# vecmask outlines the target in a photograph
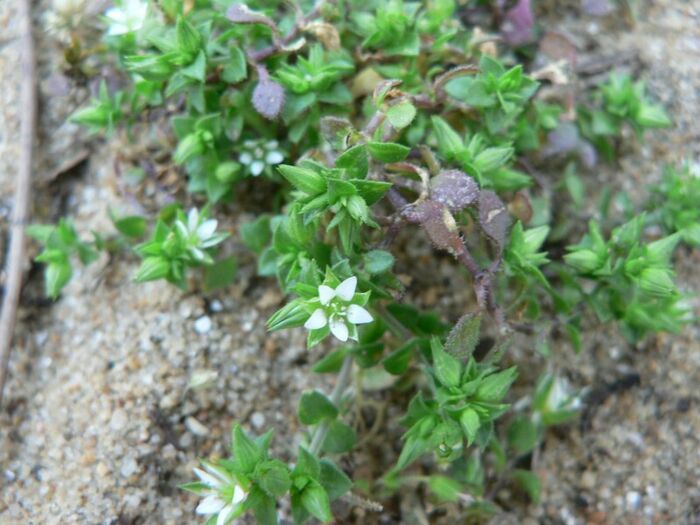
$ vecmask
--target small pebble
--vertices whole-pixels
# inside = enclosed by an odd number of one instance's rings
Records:
[[[110,428],[113,430],[120,430],[126,425],[128,421],[128,417],[125,411],[121,409],[117,409],[112,415],[110,419]]]
[[[210,302],[209,307],[211,311],[211,312],[216,313],[220,312],[223,310],[223,306],[222,302],[216,299]]]
[[[194,331],[201,335],[208,333],[212,327],[212,322],[210,317],[205,315],[205,316],[200,317],[195,321],[194,326]]]
[[[257,429],[258,429],[262,428],[265,424],[266,419],[264,415],[260,412],[254,412],[251,416],[250,420],[252,425]]]
[[[581,487],[588,489],[592,489],[596,484],[596,475],[591,471],[586,470],[581,477]]]
[[[122,464],[120,468],[120,475],[126,478],[130,477],[138,471],[138,465],[135,459],[130,456],[125,459]]]
[[[628,509],[632,510],[636,510],[640,508],[641,500],[641,496],[639,492],[635,491],[629,491],[626,495],[626,501]]]
[[[201,437],[208,436],[211,431],[204,425],[195,418],[190,416],[185,419],[185,425],[188,430],[193,434]]]

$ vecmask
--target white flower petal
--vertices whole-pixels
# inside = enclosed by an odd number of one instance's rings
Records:
[[[190,231],[195,231],[199,223],[199,213],[196,208],[192,208],[188,213],[187,220],[187,226]]]
[[[330,324],[329,324],[331,332],[336,338],[342,342],[347,342],[349,335],[349,331],[347,326],[344,321],[340,319],[335,318],[330,320]]]
[[[205,515],[214,514],[221,511],[227,504],[216,495],[210,495],[205,498],[201,501],[197,507],[195,513]]]
[[[272,150],[277,148],[279,144],[277,140],[271,140],[266,143],[265,146],[268,150]]]
[[[325,306],[329,305],[332,300],[336,295],[336,291],[326,285],[320,285],[318,289],[319,294],[319,298],[322,305]]]
[[[239,155],[239,162],[242,164],[247,165],[251,163],[253,159],[251,154],[247,152],[245,152]]]
[[[232,476],[222,467],[217,466],[209,462],[203,461],[202,464],[205,470],[210,474],[220,479],[223,485],[227,485],[233,482]]]
[[[111,25],[107,33],[110,36],[119,36],[125,34],[129,32],[128,28],[125,25],[117,23],[113,23],[115,24]]]
[[[216,230],[218,223],[217,219],[209,219],[202,223],[197,229],[197,234],[200,240],[205,240],[209,238],[213,235]]]
[[[350,301],[355,294],[357,283],[357,277],[353,276],[341,282],[336,288],[335,292],[338,297],[345,301]]]
[[[305,328],[311,330],[322,328],[326,326],[328,321],[325,312],[320,308],[315,310],[309,318],[304,325]]]
[[[225,525],[230,517],[234,510],[233,505],[226,505],[219,513],[216,523],[216,525]]]
[[[193,471],[199,478],[202,482],[209,486],[213,488],[218,488],[223,485],[222,481],[216,476],[213,475],[198,468],[194,468]]]
[[[106,18],[110,19],[111,21],[122,22],[125,20],[125,15],[123,11],[116,7],[113,7],[106,10],[104,14]]]
[[[236,485],[234,489],[232,500],[232,504],[235,506],[244,501],[247,497],[247,493],[240,485]]]
[[[347,314],[347,318],[350,323],[356,324],[364,324],[369,323],[373,321],[371,314],[364,308],[358,305],[353,304],[348,307]]]
[[[200,262],[206,261],[207,257],[207,256],[204,251],[197,247],[190,247],[190,252],[194,259]]]
[[[255,160],[250,166],[250,171],[253,176],[258,176],[263,171],[265,167],[265,163],[263,161]]]
[[[284,156],[278,151],[271,151],[266,154],[265,159],[266,163],[269,165],[275,165],[280,163],[284,160]]]

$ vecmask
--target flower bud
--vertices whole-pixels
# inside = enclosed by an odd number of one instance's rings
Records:
[[[668,271],[660,268],[648,268],[642,271],[638,279],[639,286],[647,293],[657,296],[668,296],[674,293],[676,289],[672,279]]]
[[[564,258],[565,262],[577,270],[582,273],[591,273],[603,266],[604,262],[595,252],[589,249],[582,249],[565,255]]]

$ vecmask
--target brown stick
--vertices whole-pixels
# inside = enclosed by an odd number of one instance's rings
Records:
[[[20,141],[21,148],[10,230],[11,239],[6,261],[6,285],[0,315],[0,405],[2,399],[12,345],[12,341],[22,282],[22,272],[25,255],[25,236],[24,229],[28,219],[31,188],[32,152],[35,133],[37,107],[36,92],[36,73],[34,45],[32,33],[32,26],[30,0],[20,0],[18,13],[21,31],[20,41],[21,45],[22,77]]]

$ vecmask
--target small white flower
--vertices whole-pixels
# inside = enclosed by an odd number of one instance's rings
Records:
[[[121,5],[110,8],[105,12],[105,16],[108,20],[110,24],[108,31],[108,35],[115,36],[126,34],[138,30],[142,27],[148,11],[148,2],[143,0],[122,0]]]
[[[205,496],[196,508],[196,513],[202,515],[217,515],[216,524],[221,525],[227,524],[232,516],[238,511],[240,511],[240,505],[247,499],[248,494],[236,481],[234,477],[224,469],[215,465],[203,461],[204,470],[195,467],[194,471],[202,483],[208,487],[201,493]],[[230,489],[233,484],[233,490],[230,502],[222,495],[225,491],[230,494]]]
[[[322,307],[316,308],[303,326],[311,331],[328,326],[332,334],[341,342],[345,342],[349,339],[357,341],[357,334],[356,325],[369,323],[373,321],[371,314],[362,306],[355,304],[348,304],[354,298],[357,284],[357,278],[353,276],[342,282],[334,289],[326,285],[319,285],[318,290],[318,301]]]
[[[269,167],[282,163],[284,159],[284,155],[279,149],[279,145],[277,141],[273,140],[265,142],[262,140],[244,140],[237,160],[243,165],[247,167],[250,174],[254,176],[258,176],[264,172]]]
[[[547,395],[545,403],[546,410],[552,412],[562,410],[578,410],[581,406],[581,401],[580,396],[573,393],[570,384],[564,378],[556,377],[553,382]]]
[[[174,226],[181,237],[187,244],[187,250],[194,259],[200,262],[208,262],[211,258],[204,250],[218,244],[226,238],[226,233],[217,233],[218,221],[214,219],[209,219],[203,220],[196,208],[192,208],[188,213],[186,223],[179,219],[175,221]]]

